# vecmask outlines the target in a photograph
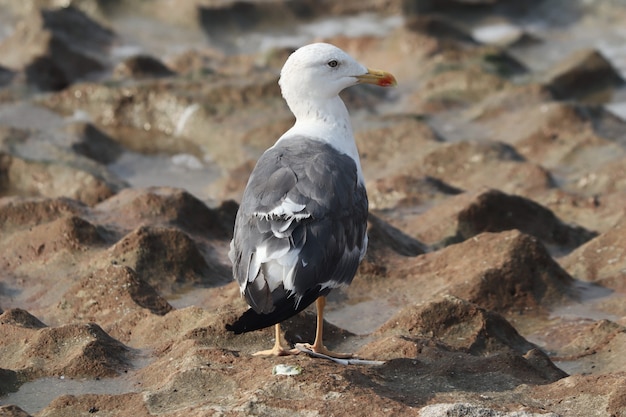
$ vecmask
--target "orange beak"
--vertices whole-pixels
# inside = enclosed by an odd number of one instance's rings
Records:
[[[397,86],[397,82],[394,76],[390,73],[385,71],[372,69],[368,68],[368,72],[365,74],[357,76],[356,77],[359,83],[367,83],[376,85],[384,87]]]

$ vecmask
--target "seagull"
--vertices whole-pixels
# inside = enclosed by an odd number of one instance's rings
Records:
[[[323,313],[328,293],[333,289],[350,284],[367,249],[367,227],[368,205],[364,179],[348,111],[338,94],[345,88],[362,83],[387,87],[397,85],[394,75],[384,71],[368,69],[339,48],[326,43],[315,43],[300,48],[291,54],[281,70],[279,83],[283,97],[296,119],[295,124],[264,152],[250,175],[236,218],[229,254],[233,267],[233,274],[250,308],[226,328],[237,335],[275,325],[275,343],[272,349],[256,352],[261,356],[279,356],[299,353],[301,349],[290,349],[281,335],[280,323],[296,314],[315,302],[317,310],[317,324],[314,344],[304,344],[305,349],[335,358],[345,358],[353,355],[329,351],[323,344]]]

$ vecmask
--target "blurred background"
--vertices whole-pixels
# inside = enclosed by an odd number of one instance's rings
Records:
[[[0,194],[80,195],[79,190],[67,191],[61,179],[50,179],[51,184],[30,183],[17,165],[47,171],[36,162],[53,160],[63,172],[68,164],[100,184],[95,196],[84,190],[80,199],[92,204],[127,186],[164,185],[183,186],[206,202],[238,197],[242,182],[254,161],[292,122],[275,86],[279,70],[290,51],[314,40],[335,43],[369,66],[383,68],[396,73],[401,87],[389,93],[361,87],[346,93],[358,130],[360,114],[429,114],[431,126],[449,141],[484,135],[484,125],[457,121],[458,110],[507,85],[535,84],[547,87],[556,99],[575,99],[622,118],[626,112],[621,78],[626,68],[625,1],[556,0],[546,1],[468,0],[268,1],[217,1],[27,0],[18,2],[0,0],[0,120],[4,168],[0,170]],[[75,178],[77,172],[67,172],[67,178]]]

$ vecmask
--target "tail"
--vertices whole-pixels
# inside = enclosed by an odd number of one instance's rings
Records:
[[[314,302],[317,298],[328,294],[331,288],[326,288],[319,292],[319,287],[312,291],[308,291],[300,300],[296,307],[296,297],[290,297],[284,300],[271,312],[266,314],[258,313],[251,308],[244,312],[234,323],[226,325],[226,330],[239,334],[261,329],[268,327],[286,320],[302,311]]]

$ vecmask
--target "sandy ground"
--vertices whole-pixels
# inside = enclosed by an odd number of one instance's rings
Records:
[[[185,1],[175,6],[160,0],[148,7],[142,3],[77,1],[72,8],[53,9],[54,2],[0,2],[0,21],[7,26],[0,40],[0,416],[431,416],[626,416],[626,130],[622,116],[626,62],[619,30],[626,8],[614,2],[478,2],[343,2],[339,5],[321,2],[222,3]],[[272,328],[237,336],[224,329],[247,308],[232,280],[227,253],[238,202],[255,160],[293,121],[276,85],[279,70],[292,48],[315,39],[334,43],[367,65],[395,73],[400,86],[392,91],[358,86],[341,94],[351,112],[370,199],[369,250],[351,287],[330,294],[325,334],[328,347],[381,363],[344,365],[305,355],[263,359],[250,354],[273,344]],[[288,343],[311,342],[314,336],[315,312],[310,309],[282,324]],[[281,375],[283,364],[295,375]]]

